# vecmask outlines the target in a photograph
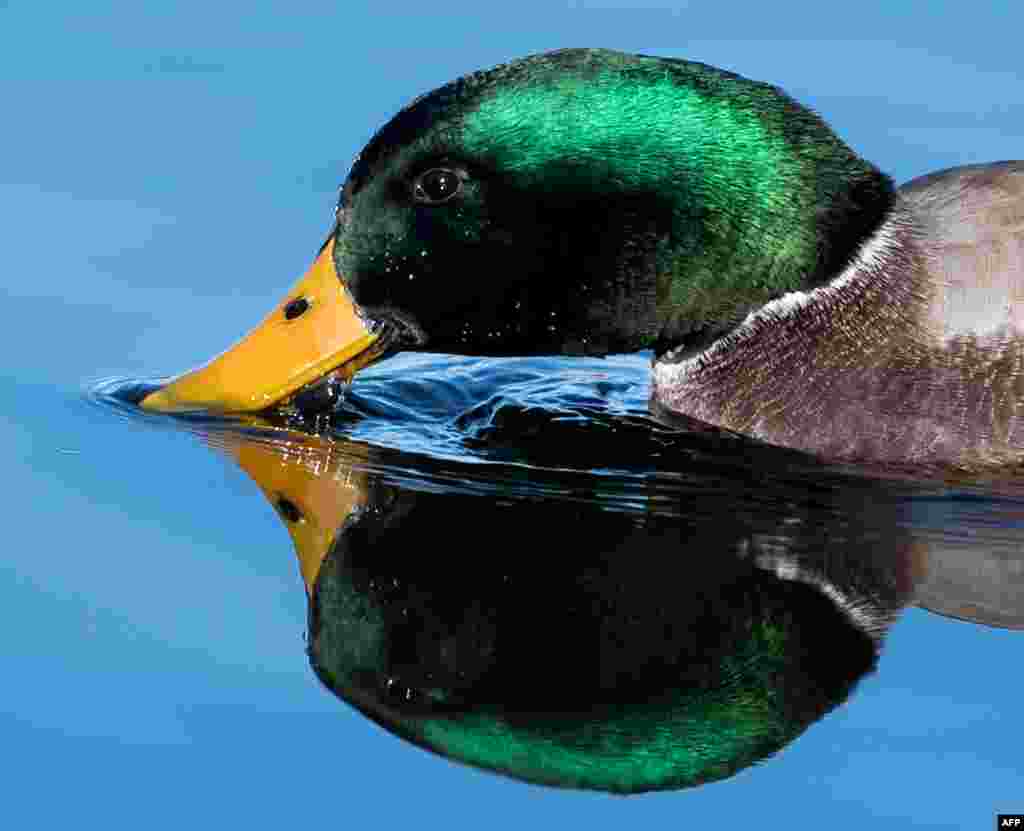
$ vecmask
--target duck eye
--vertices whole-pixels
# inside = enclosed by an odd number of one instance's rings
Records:
[[[435,168],[427,171],[420,175],[414,182],[413,191],[414,197],[417,201],[428,204],[438,204],[449,201],[462,190],[462,181],[456,172],[448,169]]]

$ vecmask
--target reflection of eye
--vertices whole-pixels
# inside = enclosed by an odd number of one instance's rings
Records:
[[[448,169],[436,168],[426,171],[415,179],[413,187],[413,194],[416,201],[428,204],[440,204],[448,201],[458,194],[462,188],[462,179],[453,171]]]

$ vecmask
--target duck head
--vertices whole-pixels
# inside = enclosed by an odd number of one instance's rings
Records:
[[[699,63],[588,49],[574,49],[533,56],[463,77],[413,101],[378,131],[356,160],[341,193],[335,226],[310,271],[251,335],[206,366],[180,377],[142,401],[149,410],[254,411],[282,403],[317,381],[351,377],[358,368],[397,350],[416,349],[478,355],[602,354],[652,348],[658,357],[692,355],[741,322],[748,313],[787,292],[812,288],[834,276],[881,221],[892,199],[892,182],[843,144],[819,118],[776,89]]]

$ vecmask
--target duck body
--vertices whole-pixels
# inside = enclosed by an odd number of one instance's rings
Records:
[[[317,261],[335,273],[380,355],[407,349],[482,355],[601,354],[651,349],[654,354],[652,396],[660,408],[727,429],[835,459],[965,467],[1013,463],[1024,453],[1024,436],[1017,422],[1024,271],[1024,162],[1008,162],[931,174],[896,190],[890,179],[847,147],[820,118],[777,89],[703,64],[591,49],[570,49],[521,59],[459,79],[413,101],[375,134],[356,160],[341,192],[335,226]],[[173,382],[152,409],[170,409],[177,391],[205,386],[215,372]],[[272,394],[250,397],[253,408],[279,402],[309,379],[312,369]]]
[[[792,293],[758,310],[733,331],[702,353],[677,361],[670,355],[654,364],[654,394],[663,407],[774,443],[806,450],[828,458],[890,462],[903,465],[980,469],[1017,463],[1024,448],[1024,435],[1018,414],[1024,395],[1024,162],[1003,162],[944,170],[916,179],[897,190],[889,217],[835,280],[810,293]]]

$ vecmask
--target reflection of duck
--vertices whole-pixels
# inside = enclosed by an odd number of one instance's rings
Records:
[[[891,501],[869,498],[864,485],[810,491],[791,480],[752,495],[747,477],[722,471],[715,488],[692,486],[701,497],[647,511],[635,490],[628,491],[630,510],[607,510],[606,502],[584,498],[591,487],[605,499],[619,487],[613,477],[535,471],[526,491],[503,487],[498,497],[479,495],[470,466],[415,472],[415,458],[403,458],[400,486],[366,469],[382,467],[376,450],[285,430],[253,437],[221,433],[212,437],[259,485],[291,533],[310,598],[309,653],[312,666],[328,688],[390,731],[443,755],[532,782],[624,792],[691,786],[726,777],[774,753],[847,697],[857,680],[874,667],[881,641],[909,594],[907,539],[894,524]],[[544,484],[568,498],[536,499],[534,488]],[[409,489],[420,474],[430,490]]]
[[[653,348],[655,396],[669,409],[776,443],[836,457],[973,466],[1019,459],[1024,442],[1020,421],[1024,267],[1024,162],[1007,162],[936,173],[894,191],[889,179],[846,147],[820,119],[774,88],[702,64],[593,50],[568,50],[526,58],[463,78],[415,100],[377,133],[356,161],[344,187],[334,230],[307,278],[243,345],[145,399],[147,409],[257,410],[282,401],[323,376],[350,377],[358,366],[391,351],[418,348],[469,354],[589,354]]]

